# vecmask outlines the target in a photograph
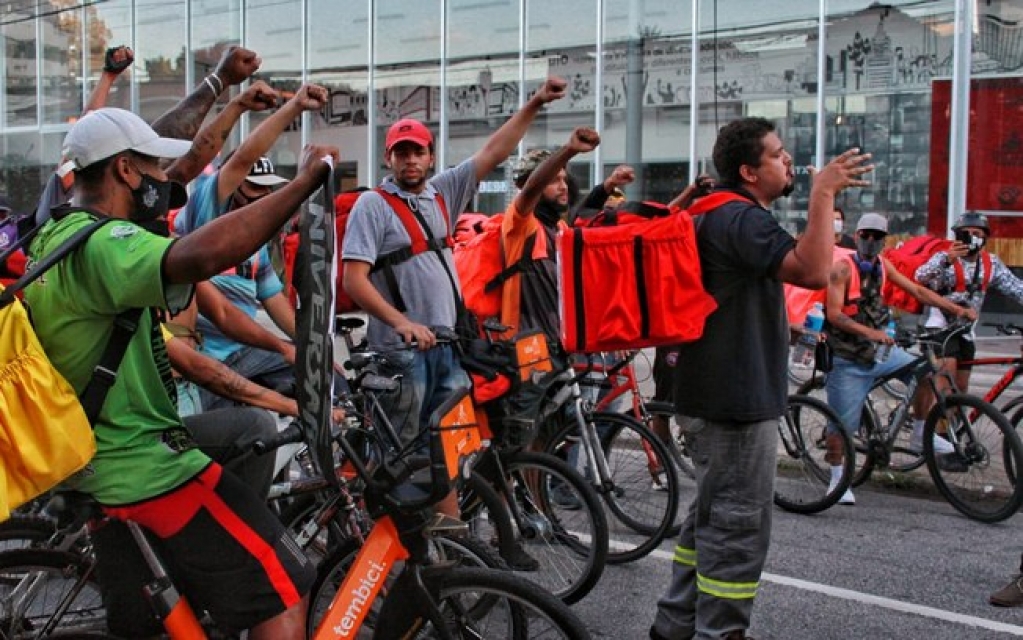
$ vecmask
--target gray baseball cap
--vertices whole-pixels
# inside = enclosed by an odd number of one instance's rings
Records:
[[[861,216],[856,227],[856,231],[869,230],[881,231],[886,234],[888,233],[888,222],[886,218],[876,213],[866,213]]]

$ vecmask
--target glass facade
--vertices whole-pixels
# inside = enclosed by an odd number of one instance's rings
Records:
[[[437,135],[438,166],[464,161],[552,73],[568,80],[568,95],[537,118],[520,149],[557,146],[578,126],[595,126],[604,140],[597,152],[578,158],[569,168],[584,191],[625,162],[635,168],[638,180],[627,189],[630,197],[667,201],[697,172],[712,171],[711,150],[717,128],[744,114],[771,118],[800,168],[795,194],[774,205],[779,219],[794,231],[806,214],[810,166],[853,145],[873,153],[876,167],[872,187],[843,192],[840,202],[852,222],[869,210],[887,215],[896,233],[944,232],[950,200],[992,214],[997,237],[991,245],[1010,265],[1023,267],[1023,138],[1018,125],[1023,102],[1023,0],[902,0],[881,4],[868,0],[491,0],[353,0],[341,4],[327,0],[109,0],[99,4],[52,0],[13,3],[0,19],[0,186],[23,212],[32,209],[40,186],[59,159],[60,139],[83,108],[99,76],[107,47],[125,44],[136,50],[136,64],[115,83],[107,104],[133,109],[150,121],[168,109],[213,68],[226,48],[237,43],[258,51],[263,62],[257,77],[288,93],[305,81],[323,84],[331,94],[325,109],[293,123],[271,151],[282,172],[293,172],[302,142],[314,139],[342,147],[341,188],[375,184],[384,173],[383,140],[387,127],[402,116],[425,120]],[[483,182],[474,208],[488,213],[503,209],[511,192],[504,166]],[[229,148],[266,115],[246,115]]]

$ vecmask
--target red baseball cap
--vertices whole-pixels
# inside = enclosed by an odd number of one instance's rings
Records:
[[[385,152],[389,152],[393,146],[401,142],[408,141],[413,142],[423,147],[428,147],[433,144],[433,136],[427,127],[422,123],[412,119],[402,119],[393,124],[388,131],[385,143]]]

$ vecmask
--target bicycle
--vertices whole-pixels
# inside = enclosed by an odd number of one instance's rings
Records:
[[[524,574],[569,604],[580,600],[596,585],[604,569],[608,547],[608,527],[597,494],[576,471],[554,456],[524,450],[520,443],[505,447],[506,442],[488,430],[484,412],[479,412],[487,446],[480,453],[476,467],[466,481],[459,499],[459,507],[475,538],[495,546],[508,568]],[[371,372],[386,363],[387,353],[367,350],[364,345],[352,345],[351,332],[343,334],[350,348],[350,359],[344,364],[347,370],[356,372],[351,385],[360,391],[352,398],[358,407],[355,415],[363,428],[360,432],[382,451],[397,455],[405,448],[382,406],[379,394],[396,391],[402,380],[379,377]],[[516,342],[491,341],[485,346],[490,353],[490,366],[509,367],[508,375],[520,376],[514,358],[507,355],[518,347]],[[463,345],[450,330],[436,329],[438,340],[454,345],[464,356]],[[469,368],[484,366],[471,357],[463,357]],[[571,502],[571,509],[555,499],[555,495]],[[504,357],[495,359],[495,353],[505,353]]]
[[[1023,485],[1017,481],[1015,470],[1023,463],[1023,443],[1005,416],[989,402],[972,395],[960,393],[951,375],[940,370],[940,360],[935,347],[971,330],[972,323],[954,325],[946,329],[914,335],[902,330],[896,340],[903,348],[917,344],[922,352],[903,368],[875,381],[875,388],[892,379],[909,377],[905,399],[899,401],[886,422],[880,420],[869,396],[864,409],[856,438],[857,460],[852,482],[856,486],[866,481],[875,469],[890,469],[908,473],[925,463],[937,490],[957,511],[972,519],[987,523],[999,522],[1012,516],[1023,503]],[[920,384],[927,383],[937,400],[925,419],[922,448],[919,452],[905,444],[912,427],[911,400]],[[935,454],[934,435],[941,435],[951,443],[955,450],[946,454]],[[807,393],[823,387],[824,377],[818,377],[805,384],[801,392]],[[948,390],[943,392],[935,382],[934,375],[941,375],[948,383]]]
[[[378,637],[405,637],[406,633],[421,631],[444,638],[484,636],[518,638],[538,637],[535,626],[564,638],[589,638],[584,626],[559,600],[506,572],[457,567],[436,559],[437,549],[429,540],[465,525],[434,514],[430,506],[449,493],[452,481],[467,474],[478,446],[472,409],[464,389],[443,404],[430,421],[430,456],[409,456],[393,459],[371,471],[344,438],[337,443],[366,486],[365,499],[370,510],[379,516],[358,552],[344,586],[328,599],[335,602],[320,625],[310,618],[309,629],[312,638],[346,637],[364,625],[376,623]],[[127,523],[154,574],[151,590],[162,604],[157,610],[171,638],[205,638],[205,629],[183,599],[178,599],[160,560],[136,524]],[[384,598],[380,616],[367,620],[372,603],[379,596],[385,574],[397,559],[406,563]],[[20,575],[19,585],[26,585],[42,573],[39,568],[61,568],[48,561],[28,569],[14,569],[1,575]],[[46,553],[51,560],[58,550],[22,549],[0,555],[0,563],[15,554]],[[57,606],[48,620],[67,623],[68,610]],[[87,571],[75,576],[74,585],[79,591],[92,582]],[[324,580],[320,580],[312,602],[325,603]],[[320,574],[338,576],[335,564]],[[487,624],[499,624],[504,631],[489,631]],[[28,636],[9,635],[10,640],[22,637],[43,637],[34,633]]]
[[[609,514],[608,523],[614,531],[616,540],[628,541],[608,553],[608,562],[613,564],[631,561],[649,554],[675,528],[680,492],[680,483],[669,447],[642,422],[628,415],[596,410],[584,400],[581,385],[591,368],[588,364],[577,371],[570,366],[552,374],[552,384],[544,412],[548,416],[541,428],[544,450],[581,467],[584,474],[603,500]],[[651,482],[652,470],[663,470],[664,474],[657,482]]]

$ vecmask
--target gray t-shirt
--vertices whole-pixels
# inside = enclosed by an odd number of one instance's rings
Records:
[[[455,296],[448,273],[435,251],[427,251],[395,266],[394,273],[406,309],[405,314],[411,321],[428,326],[454,327],[456,317]],[[342,259],[359,261],[374,264],[378,257],[410,245],[411,241],[400,220],[383,198],[374,191],[367,191],[359,197],[348,219],[342,247]],[[389,175],[382,183],[381,188],[406,200],[414,210],[418,208],[435,238],[443,238],[454,225],[457,216],[471,200],[478,186],[474,161],[470,158],[458,165],[435,175],[421,194],[412,194],[401,190]],[[370,317],[366,336],[372,349],[393,346],[402,339],[392,328],[374,317]],[[370,274],[371,283],[390,304],[394,304],[382,270]],[[450,250],[444,250],[445,263],[457,282],[457,277]],[[450,219],[446,225],[436,198],[438,192],[443,198]]]

